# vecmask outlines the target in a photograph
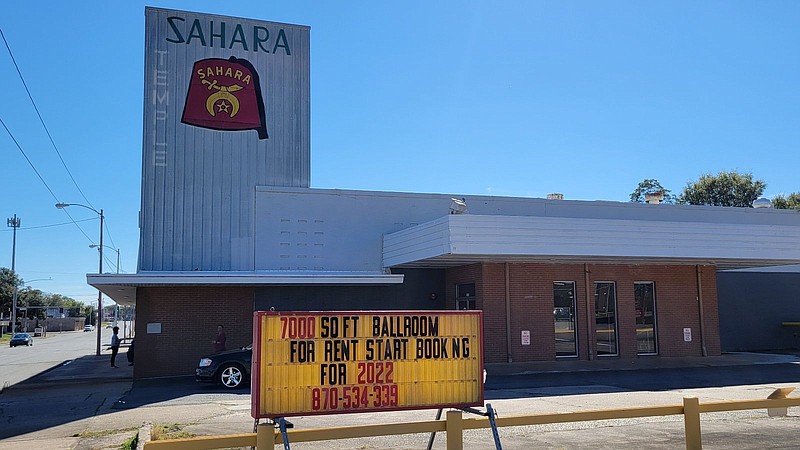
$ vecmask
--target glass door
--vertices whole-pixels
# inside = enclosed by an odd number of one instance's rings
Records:
[[[595,282],[595,320],[596,350],[597,356],[612,356],[618,354],[617,339],[616,300],[615,282]]]
[[[553,310],[555,338],[555,349],[557,357],[577,356],[577,331],[576,327],[575,286],[575,282],[554,282],[553,288],[554,296],[554,306]]]
[[[655,298],[655,290],[653,282],[634,282],[634,294],[636,317],[637,351],[639,355],[653,355],[658,353],[657,344]]]

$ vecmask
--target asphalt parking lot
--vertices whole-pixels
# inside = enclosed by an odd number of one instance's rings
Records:
[[[190,377],[135,381],[128,365],[116,370],[109,368],[107,356],[88,355],[67,362],[4,390],[0,396],[0,449],[86,449],[115,448],[136,433],[144,423],[171,424],[188,434],[201,436],[252,432],[254,421],[250,416],[250,397],[248,389],[230,392],[213,385],[197,383]],[[647,364],[595,366],[591,371],[585,362],[576,361],[568,367],[550,363],[494,365],[487,366],[486,403],[491,403],[500,417],[519,415],[661,405],[680,404],[684,396],[696,396],[705,401],[764,398],[777,387],[800,387],[800,357],[789,355],[733,354],[720,357],[662,361],[659,368]],[[504,449],[553,448],[684,448],[682,417],[678,416],[504,428],[498,430]],[[704,448],[800,448],[800,408],[789,410],[789,417],[768,417],[764,410],[708,414],[702,420]],[[435,419],[436,410],[378,413],[290,418],[296,429],[319,428]],[[425,449],[429,435],[406,435],[343,441],[292,444],[292,448],[371,449]],[[472,430],[465,432],[465,449],[495,448],[489,430]],[[443,434],[435,439],[434,449],[447,446]]]

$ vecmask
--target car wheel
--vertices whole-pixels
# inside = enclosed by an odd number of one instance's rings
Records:
[[[245,371],[238,365],[234,364],[230,364],[222,367],[219,372],[218,379],[219,383],[224,387],[230,389],[240,388],[244,383],[246,376]]]
[[[28,346],[33,346],[33,342],[31,340],[28,344]]]

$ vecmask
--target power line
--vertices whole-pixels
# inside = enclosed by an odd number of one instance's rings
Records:
[[[58,157],[73,183],[83,198],[92,209],[95,209],[82,190],[76,181],[64,160],[48,129],[27,85],[7,40],[1,28],[0,35],[7,49],[9,55],[34,109]],[[0,120],[4,128],[20,150],[39,178],[56,201],[56,203],[60,203],[60,201],[30,160],[1,118]],[[64,210],[72,222],[87,239],[92,243],[94,243],[93,239],[82,229],[68,211]]]
[[[43,119],[17,63],[9,44],[4,35],[1,28],[0,31],[0,35],[1,36],[20,79],[35,111],[50,141],[62,164],[73,183],[83,198],[89,205],[94,207],[85,195],[71,173],[55,143],[50,132]]]
[[[39,172],[17,140],[13,134],[2,119],[0,116],[0,122],[7,133],[23,156],[56,202],[56,203],[60,203],[60,201]],[[95,243],[82,229],[68,211],[64,210],[72,222],[90,242]]]
[[[72,225],[78,222],[94,221],[99,219],[97,218],[89,218],[77,220],[73,222],[65,222],[54,224],[35,226],[28,226],[23,228],[24,230],[41,229],[67,225]],[[11,232],[11,230],[1,229],[0,228],[0,232]]]
[[[0,28],[0,34],[13,64],[24,88],[46,134],[64,168],[75,186],[82,197],[91,208],[95,209],[76,181],[63,158],[34,100],[8,42]],[[39,178],[56,201],[56,203],[60,203],[60,201],[33,164],[4,122],[0,117],[0,121],[7,132]],[[92,243],[94,243],[93,239],[79,226],[77,222],[66,209],[64,211],[72,222],[87,239]],[[104,225],[105,232],[113,246],[116,247],[106,222]]]
[[[6,131],[19,150],[46,188],[53,198],[58,202],[60,201],[55,194],[41,175],[20,145],[1,117],[0,118],[0,123]]]

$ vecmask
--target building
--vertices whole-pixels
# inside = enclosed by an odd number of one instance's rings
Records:
[[[720,271],[717,276],[718,280],[720,303],[721,343],[723,351],[796,350],[800,348],[800,265],[738,269]]]
[[[151,8],[146,8],[146,73],[140,251],[137,274],[90,274],[87,281],[120,304],[137,304],[137,378],[191,374],[199,358],[209,352],[217,324],[225,325],[229,348],[252,342],[252,314],[259,310],[312,310],[483,309],[486,362],[719,355],[720,335],[716,270],[800,263],[800,215],[785,211],[478,196],[315,189],[310,186],[309,27]]]

